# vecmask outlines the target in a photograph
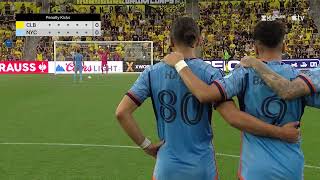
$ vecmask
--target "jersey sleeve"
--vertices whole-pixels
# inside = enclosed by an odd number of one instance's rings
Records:
[[[246,77],[248,74],[246,69],[242,67],[239,67],[235,69],[229,74],[223,78],[214,81],[214,83],[218,88],[222,97],[223,100],[227,100],[232,98],[232,97],[241,95],[246,84]]]
[[[223,72],[219,69],[215,68],[210,65],[208,65],[205,69],[204,74],[204,78],[206,82],[206,83],[210,85],[211,84],[216,80],[222,79],[224,76],[224,72]]]
[[[224,72],[219,69],[215,68],[210,65],[208,65],[205,70],[204,73],[204,78],[205,82],[209,85],[213,84],[216,80],[222,79],[224,76]],[[226,100],[224,100],[219,102],[214,102],[212,103],[212,107],[215,109],[222,103]]]
[[[299,77],[300,78],[307,84],[310,89],[311,93],[311,94],[318,93],[320,92],[320,67],[318,67],[318,68],[310,70],[303,74],[300,74]]]
[[[304,97],[306,105],[311,107],[320,108],[320,93],[318,93],[308,96]]]
[[[142,72],[131,88],[126,94],[137,106],[140,106],[149,96],[150,98],[150,83],[149,79],[150,67],[149,67]]]

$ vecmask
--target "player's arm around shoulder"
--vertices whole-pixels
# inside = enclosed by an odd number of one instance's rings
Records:
[[[227,101],[222,103],[217,106],[217,110],[228,124],[229,124],[233,127],[246,132],[251,133],[255,135],[280,139],[292,143],[294,143],[298,141],[300,137],[300,131],[301,130],[297,129],[298,122],[294,122],[286,124],[282,127],[275,126],[267,123],[239,110],[233,101]]]
[[[241,96],[243,93],[243,87],[248,83],[246,78],[249,72],[249,70],[241,66],[238,66],[227,75],[222,78],[219,79],[214,81],[214,82],[218,88],[222,97],[223,97],[222,100],[223,100],[231,99],[236,96]]]
[[[297,98],[305,95],[310,94],[310,90],[309,86],[310,82],[307,77],[302,74],[296,79],[292,81],[289,80],[274,72],[269,68],[260,60],[259,60],[254,57],[248,56],[241,59],[241,64],[245,67],[252,67],[260,76],[266,83],[267,85],[273,89],[278,96],[285,100],[289,100]]]
[[[171,53],[164,58],[164,62],[173,67],[175,67],[181,78],[185,84],[195,97],[202,103],[213,102],[222,100],[220,95],[219,90],[213,83],[213,85],[209,85],[197,77],[191,70],[183,59],[184,59],[183,55],[180,53]]]

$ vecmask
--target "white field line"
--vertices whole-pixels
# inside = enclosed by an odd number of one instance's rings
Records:
[[[26,143],[18,142],[14,143],[6,142],[0,142],[0,145],[34,145],[51,146],[69,146],[86,147],[99,147],[116,148],[120,148],[135,149],[139,149],[139,147],[135,146],[114,145],[100,144],[78,144],[60,143]],[[240,158],[240,156],[238,155],[227,154],[221,153],[216,153],[217,156],[221,156],[235,158]],[[305,165],[306,168],[315,169],[316,169],[320,170],[320,168],[319,166]]]
[[[4,142],[0,143],[0,145],[36,145],[53,146],[72,146],[89,147],[101,147],[118,148],[126,148],[137,149],[140,147],[134,146],[130,146],[114,145],[106,145],[90,144],[76,144],[60,143],[9,143]]]

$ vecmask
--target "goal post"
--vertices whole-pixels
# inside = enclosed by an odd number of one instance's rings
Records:
[[[53,56],[54,62],[54,74],[74,74],[73,55],[78,51],[83,55],[84,59],[84,63],[83,74],[102,74],[102,68],[101,57],[103,53],[107,54],[108,65],[107,69],[108,73],[140,73],[146,68],[154,63],[153,58],[153,41],[54,41],[54,52]]]

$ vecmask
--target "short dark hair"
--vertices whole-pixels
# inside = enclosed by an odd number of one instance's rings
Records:
[[[200,30],[197,24],[193,18],[189,17],[180,17],[176,19],[175,20],[171,28],[171,34],[170,32],[171,39],[172,39],[177,43],[181,43],[189,47],[195,48],[193,46],[196,41],[200,36]]]
[[[280,44],[283,42],[285,34],[286,34],[286,29],[284,25],[281,21],[277,20],[275,21],[261,21],[255,26],[254,31],[253,37],[255,41],[258,41],[263,45],[270,48],[275,48]]]

